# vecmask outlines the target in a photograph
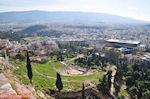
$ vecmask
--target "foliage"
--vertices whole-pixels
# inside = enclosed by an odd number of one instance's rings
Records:
[[[121,53],[120,52],[113,49],[109,49],[111,50],[106,50],[105,53],[105,57],[108,59],[109,63],[116,65],[118,62],[119,64],[119,60],[121,56]]]
[[[84,82],[82,85],[82,99],[85,99],[85,93]]]
[[[30,26],[20,31],[17,32],[20,33],[24,34],[24,33],[28,34],[32,34],[39,31],[39,30],[47,28],[47,26],[43,25],[34,25]]]
[[[112,72],[110,69],[105,76],[104,74],[102,81],[101,79],[98,80],[101,82],[97,85],[97,89],[101,92],[102,92],[103,95],[105,95],[109,96],[110,94],[111,82],[111,78],[112,74],[111,76]]]
[[[63,33],[64,35],[64,32],[59,30],[50,29],[50,30],[47,31],[47,30],[40,31],[36,34],[39,36],[51,36],[60,37]]]
[[[30,79],[30,83],[32,83],[32,78],[33,74],[32,76],[32,70],[30,60],[28,53],[27,51],[27,64],[26,68],[27,66],[28,78]]]
[[[19,59],[23,61],[25,58],[25,56],[19,53],[14,57],[17,59]]]
[[[118,92],[119,93],[121,88],[119,84],[115,82],[114,84],[115,90],[115,95],[118,96]]]
[[[101,55],[96,55],[95,53],[91,53],[90,56],[88,56],[81,58],[76,59],[75,62],[77,65],[90,67],[93,66],[102,66],[102,68],[103,70],[103,67],[106,67],[106,58],[104,57],[99,56]]]
[[[115,95],[118,96],[118,94],[121,90],[121,83],[124,83],[122,81],[124,80],[122,79],[126,74],[127,70],[128,70],[126,62],[125,63],[122,59],[119,64],[118,62],[117,66],[116,64],[117,69],[116,70],[116,74],[114,78],[114,83],[115,91]]]
[[[116,91],[116,96],[120,90],[119,86],[120,82],[124,81],[127,87],[126,90],[130,95],[132,99],[136,98],[141,99],[141,98],[144,99],[149,99],[146,97],[150,97],[149,93],[150,89],[150,77],[148,75],[150,74],[150,70],[149,66],[146,62],[140,61],[136,61],[133,65],[129,65],[128,67],[126,60],[127,59],[121,59],[119,63],[115,66],[117,66],[117,71],[115,77],[115,88],[117,92]]]
[[[63,88],[63,85],[60,74],[58,72],[57,74],[56,87],[57,87],[60,92]]]
[[[150,88],[150,77],[148,75],[150,74],[149,65],[147,63],[143,62],[137,62],[131,66],[130,70],[128,70],[128,71],[125,77],[126,77],[125,82],[126,80],[127,90],[131,96],[132,98],[136,98],[137,97],[139,99],[147,97],[148,93],[146,92],[149,92]],[[146,97],[145,95],[146,93]]]
[[[66,59],[72,58],[76,56],[75,54],[67,50],[65,52],[61,51],[55,51],[50,53],[51,58],[54,59],[54,58],[58,60],[56,61],[64,61]]]
[[[14,33],[10,32],[12,31],[2,32],[0,30],[0,38],[3,39],[15,40],[18,41],[22,39],[23,38],[27,37],[28,36],[24,34]]]

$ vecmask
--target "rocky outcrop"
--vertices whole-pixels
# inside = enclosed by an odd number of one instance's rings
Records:
[[[8,79],[1,73],[0,74],[0,93],[3,94],[7,93],[16,94],[15,90],[13,90],[9,82],[8,83]]]

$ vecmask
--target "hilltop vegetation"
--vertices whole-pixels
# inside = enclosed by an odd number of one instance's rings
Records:
[[[47,28],[47,26],[43,25],[33,25],[31,26],[26,28],[20,31],[17,32],[21,33],[25,33],[31,35],[38,32],[40,30]]]
[[[9,31],[6,32],[2,31],[4,32],[0,31],[0,38],[3,39],[8,39],[12,41],[15,41],[13,40],[18,41],[22,39],[23,38],[27,36],[25,34],[17,33],[13,33]]]

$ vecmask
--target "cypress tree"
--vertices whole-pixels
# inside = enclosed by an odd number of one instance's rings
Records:
[[[31,85],[32,83],[32,78],[33,74],[32,76],[32,70],[30,60],[28,53],[27,51],[27,64],[26,68],[27,66],[27,71],[28,77],[30,80]]]
[[[57,77],[56,86],[59,91],[61,91],[63,88],[63,84],[61,80],[61,77],[59,73],[57,73]]]
[[[85,99],[85,93],[84,82],[82,85],[82,99]]]

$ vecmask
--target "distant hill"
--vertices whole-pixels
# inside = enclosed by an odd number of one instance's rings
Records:
[[[29,37],[34,35],[36,33],[37,36],[54,36],[58,37],[63,34],[64,34],[64,32],[59,30],[55,30],[51,29],[47,30],[47,28],[50,28],[45,25],[33,25],[31,26],[30,26],[14,33],[21,35],[22,35],[22,34],[28,37],[29,35]]]
[[[30,26],[18,32],[25,33],[35,33],[42,29],[44,29],[48,27],[44,25],[32,25],[34,26]]]
[[[24,23],[41,22],[82,22],[96,23],[103,22],[120,23],[143,23],[146,21],[136,20],[131,18],[123,17],[115,15],[102,13],[86,12],[60,12],[56,11],[56,12],[43,11],[39,11],[35,10],[36,11],[28,11],[12,12],[4,12],[0,13],[0,23]]]

